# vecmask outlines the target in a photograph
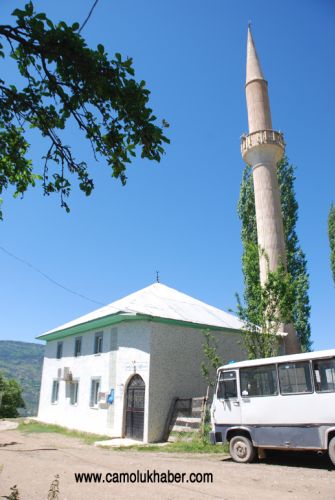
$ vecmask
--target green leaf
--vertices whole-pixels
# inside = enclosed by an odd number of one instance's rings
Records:
[[[32,16],[33,14],[33,9],[34,11],[33,4],[31,1],[29,3],[25,5],[25,12],[28,16]]]

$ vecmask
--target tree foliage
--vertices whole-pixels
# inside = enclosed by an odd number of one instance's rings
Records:
[[[310,312],[310,306],[308,293],[309,287],[309,279],[305,255],[300,246],[296,230],[296,225],[298,218],[298,204],[296,200],[294,188],[295,175],[293,166],[289,164],[288,160],[285,156],[278,164],[277,171],[281,197],[281,204],[286,242],[287,260],[287,272],[291,276],[294,295],[292,305],[291,317],[304,351],[311,350],[311,333],[309,320]],[[257,243],[257,232],[252,171],[251,166],[246,166],[243,173],[238,208],[238,213],[242,223],[241,233],[243,246],[242,267],[244,278],[244,304],[245,312],[254,324],[261,324],[263,320],[261,316],[262,292],[259,275],[259,251]],[[282,272],[279,270],[279,277]]]
[[[2,397],[0,403],[0,418],[15,418],[19,416],[18,408],[26,407],[22,398],[22,388],[16,380],[4,378],[0,372],[0,392],[2,392]]]
[[[79,32],[79,23],[68,25],[64,22],[54,23],[43,13],[36,13],[32,2],[28,2],[23,10],[15,9],[13,13],[16,22],[11,25],[0,25],[0,58],[11,57],[16,63],[20,75],[21,89],[10,82],[6,82],[2,72],[0,82],[0,194],[9,187],[14,188],[14,196],[22,195],[31,186],[40,180],[46,195],[55,192],[60,193],[62,206],[69,210],[66,200],[71,190],[70,175],[76,176],[81,190],[88,196],[92,191],[94,184],[85,161],[75,157],[70,146],[65,143],[62,134],[66,128],[76,125],[90,143],[95,158],[103,157],[111,169],[112,176],[121,180],[122,184],[126,183],[126,167],[139,150],[142,158],[159,161],[164,151],[163,145],[170,141],[163,135],[163,127],[168,125],[164,120],[161,127],[155,124],[156,118],[148,104],[150,93],[144,81],[135,81],[132,59],[116,53],[114,59],[110,59],[103,45],[98,45],[96,50],[90,49]],[[36,129],[46,140],[46,151],[37,174],[28,155],[29,144],[27,134],[29,128]]]
[[[204,342],[202,346],[205,359],[201,364],[201,373],[207,383],[208,386],[212,388],[215,386],[216,380],[216,371],[218,367],[224,364],[223,361],[218,354],[217,347],[218,347],[216,339],[212,332],[209,330],[203,330],[203,336]]]
[[[21,416],[32,416],[37,415],[39,394],[41,378],[44,353],[44,347],[40,344],[16,341],[8,341],[0,340],[0,370],[5,378],[9,379],[13,378],[18,381],[22,388],[22,396],[25,402],[25,410],[20,412]]]
[[[328,232],[330,248],[330,260],[331,270],[333,278],[335,285],[335,206],[332,204],[330,208],[328,219]]]
[[[280,348],[280,338],[278,335],[282,323],[291,323],[295,296],[295,289],[292,277],[286,270],[285,266],[281,263],[275,272],[268,269],[267,280],[263,286],[258,285],[257,292],[257,301],[252,300],[251,304],[244,305],[237,294],[237,311],[239,318],[243,321],[244,325],[243,331],[244,337],[244,342],[248,355],[248,359],[255,359],[278,355]],[[258,251],[257,245],[253,245],[253,250]],[[254,258],[254,253],[251,253],[251,258]]]

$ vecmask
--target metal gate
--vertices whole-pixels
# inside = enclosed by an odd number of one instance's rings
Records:
[[[130,381],[127,388],[127,397],[126,420],[126,437],[141,440],[143,440],[144,418],[145,383],[139,375],[134,375]]]

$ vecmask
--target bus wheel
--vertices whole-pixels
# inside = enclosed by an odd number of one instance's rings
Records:
[[[328,449],[329,456],[333,464],[335,465],[335,436],[330,440],[329,444]]]
[[[230,454],[232,458],[235,462],[243,463],[247,463],[252,462],[255,456],[255,450],[250,439],[244,436],[234,436],[230,441]]]

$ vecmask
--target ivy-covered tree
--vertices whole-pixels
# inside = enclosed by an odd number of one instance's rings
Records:
[[[25,404],[22,398],[22,389],[19,383],[15,380],[4,378],[0,373],[0,390],[2,393],[2,397],[0,403],[0,418],[15,418],[19,416],[18,408],[25,408]]]
[[[300,340],[303,351],[309,351],[311,347],[311,332],[309,319],[310,315],[310,305],[308,293],[309,287],[309,279],[305,255],[300,246],[296,230],[296,225],[298,218],[298,204],[296,200],[294,188],[295,175],[293,166],[289,164],[286,156],[278,163],[277,171],[281,197],[281,205],[283,218],[287,257],[287,272],[291,276],[294,289],[294,295],[292,305],[291,318]],[[260,306],[262,302],[259,272],[259,251],[257,243],[257,232],[252,171],[251,167],[246,166],[243,173],[238,206],[238,212],[242,225],[241,233],[243,246],[242,267],[244,278],[244,304],[245,312],[254,324],[262,322],[260,315]]]
[[[245,306],[237,294],[237,312],[244,325],[243,330],[243,338],[247,353],[249,359],[265,358],[271,356],[275,356],[279,354],[280,346],[280,338],[278,335],[282,323],[288,324],[292,322],[292,313],[295,294],[294,283],[292,277],[286,270],[284,265],[281,263],[275,271],[268,270],[267,279],[263,286],[259,288],[258,301],[253,303],[251,307]]]
[[[203,336],[204,343],[202,344],[204,356],[204,360],[201,364],[200,369],[201,369],[201,373],[207,383],[208,387],[212,389],[215,387],[216,381],[216,371],[218,367],[224,364],[223,360],[219,355],[217,349],[218,345],[217,340],[214,335],[210,330],[207,329],[202,332]]]
[[[330,208],[328,219],[328,232],[330,248],[330,260],[331,270],[333,278],[335,285],[335,206],[332,204]]]
[[[13,15],[16,21],[9,25],[0,25],[0,59],[10,57],[16,62],[20,78],[20,85],[6,80],[3,70],[0,74],[0,194],[10,186],[14,188],[14,196],[22,195],[30,187],[41,181],[45,195],[55,192],[60,193],[62,206],[68,211],[69,207],[65,200],[70,194],[71,186],[70,177],[77,176],[79,188],[88,196],[95,186],[86,161],[75,157],[71,147],[64,140],[63,129],[76,126],[90,143],[95,158],[102,157],[110,167],[112,176],[121,180],[122,184],[126,183],[126,167],[139,151],[142,158],[159,161],[164,151],[163,145],[170,141],[163,135],[163,127],[169,125],[163,120],[161,127],[155,124],[156,118],[148,104],[150,93],[144,81],[136,81],[134,77],[133,60],[116,53],[114,59],[110,59],[103,45],[99,44],[96,49],[89,48],[80,33],[78,22],[69,26],[64,22],[54,23],[43,13],[36,13],[31,0],[23,10],[15,9]],[[29,143],[27,129],[36,129],[45,140],[46,148],[40,167],[34,166],[28,156]]]

